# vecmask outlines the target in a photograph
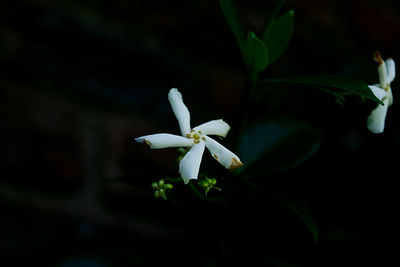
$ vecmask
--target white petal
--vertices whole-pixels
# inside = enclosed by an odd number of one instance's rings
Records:
[[[206,123],[200,125],[194,128],[193,130],[197,131],[201,131],[201,133],[208,135],[217,135],[222,137],[226,137],[227,134],[230,129],[230,126],[225,122],[221,119],[217,120],[213,120]]]
[[[207,148],[215,159],[222,165],[226,168],[232,170],[237,168],[243,165],[243,164],[237,156],[229,150],[217,142],[213,139],[207,136],[205,142],[205,144]]]
[[[381,88],[385,88],[388,83],[387,74],[386,64],[382,61],[379,65],[378,67],[378,71],[380,86]]]
[[[189,147],[193,145],[193,140],[191,139],[176,135],[163,133],[159,133],[161,134],[156,134],[144,136],[135,139],[136,142],[142,143],[144,142],[150,146],[150,148],[154,149],[158,149],[172,147]]]
[[[199,143],[193,145],[193,147],[191,148],[180,162],[179,165],[179,171],[184,182],[186,184],[188,183],[190,179],[197,179],[201,162],[203,153],[205,148],[205,146],[204,142],[200,141]]]
[[[367,127],[371,132],[376,133],[382,133],[384,130],[385,123],[385,119],[387,112],[389,104],[389,100],[390,99],[386,98],[383,101],[384,105],[382,105],[378,104],[378,105],[371,113],[367,119]]]
[[[381,100],[388,95],[386,91],[383,89],[379,87],[374,85],[370,85],[369,87],[374,95],[375,95],[375,97],[379,99],[380,100]]]
[[[395,76],[395,64],[393,59],[390,58],[386,60],[385,63],[387,70],[387,82],[390,83],[394,80]]]
[[[190,133],[191,128],[190,125],[190,114],[186,106],[183,101],[181,93],[175,88],[173,88],[169,91],[168,98],[170,103],[173,111],[178,121],[180,128],[182,136],[186,136],[186,134]]]

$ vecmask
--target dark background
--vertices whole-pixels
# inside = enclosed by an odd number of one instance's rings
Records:
[[[223,118],[232,126],[231,135],[239,128],[241,114],[247,108],[243,101],[246,85],[246,69],[234,38],[216,1],[63,1],[0,1],[0,112],[1,116],[0,185],[0,266],[36,264],[40,266],[150,266],[172,264],[176,266],[223,266],[235,263],[247,266],[363,266],[369,262],[383,267],[394,261],[399,248],[391,242],[396,239],[397,187],[397,155],[400,145],[400,128],[396,122],[400,112],[397,103],[397,79],[393,83],[394,105],[389,108],[384,135],[372,135],[366,128],[366,117],[376,104],[350,96],[342,107],[330,95],[314,90],[286,88],[266,98],[254,116],[282,115],[304,122],[321,131],[319,151],[294,169],[257,178],[252,182],[263,191],[255,191],[229,175],[207,155],[201,169],[214,168],[220,175],[222,193],[212,192],[213,196],[224,196],[227,200],[221,203],[206,202],[196,197],[186,185],[176,185],[166,201],[154,198],[150,183],[164,177],[177,175],[176,150],[152,150],[133,141],[135,137],[158,132],[178,133],[178,125],[167,100],[168,89],[178,87],[191,113],[193,126],[212,119]],[[263,73],[261,77],[284,77],[293,75],[342,74],[362,79],[371,85],[379,81],[372,53],[377,49],[385,57],[399,58],[400,17],[398,1],[306,1],[288,0],[281,11],[295,10],[294,35],[286,53]],[[276,1],[235,1],[244,25],[259,34]],[[318,226],[319,240],[315,243],[305,223],[282,203],[282,198],[302,204]],[[233,144],[234,140],[228,138],[224,144]]]

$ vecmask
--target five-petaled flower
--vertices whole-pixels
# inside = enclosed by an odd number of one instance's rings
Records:
[[[179,164],[179,171],[186,185],[190,179],[197,179],[204,150],[207,148],[215,159],[226,168],[232,170],[237,168],[243,165],[239,158],[229,150],[207,135],[216,135],[221,137],[225,137],[230,129],[229,125],[221,119],[217,120],[213,120],[198,126],[192,129],[190,126],[190,114],[183,101],[181,93],[174,87],[169,92],[168,97],[170,104],[179,124],[182,136],[172,134],[162,133],[144,136],[134,139],[138,142],[144,142],[153,149],[158,149],[172,147],[186,147],[190,149],[182,159]]]
[[[390,58],[383,62],[380,52],[374,52],[374,60],[379,64],[378,69],[379,80],[379,84],[368,86],[376,97],[383,102],[383,105],[379,104],[370,114],[367,119],[367,126],[370,131],[374,133],[380,133],[384,132],[385,120],[388,108],[393,102],[393,98],[390,83],[394,80],[395,76],[395,64],[392,58]]]

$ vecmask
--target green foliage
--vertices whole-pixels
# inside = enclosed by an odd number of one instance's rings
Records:
[[[291,10],[285,14],[281,16],[276,19],[275,18],[270,22],[262,36],[262,40],[264,43],[270,55],[269,62],[273,62],[279,58],[283,54],[287,48],[290,41],[293,33],[294,17],[294,12]]]
[[[241,159],[245,163],[243,167],[237,170],[237,174],[244,172],[251,176],[268,174],[272,172],[287,170],[298,165],[315,153],[319,147],[320,139],[320,133],[315,129],[297,121],[285,118],[272,118],[267,120],[255,123],[249,126],[240,138],[238,151]]]
[[[247,40],[245,49],[246,59],[245,57],[247,66],[251,73],[256,74],[262,71],[268,66],[269,60],[268,52],[266,47],[262,41],[251,31],[248,33]]]
[[[248,31],[247,39],[245,36],[245,32],[239,19],[237,11],[232,1],[233,0],[219,0],[219,3],[226,19],[236,39],[249,72],[253,75],[263,71],[267,67],[269,63],[278,59],[286,49],[291,38],[293,30],[293,18],[294,12],[290,11],[284,15],[276,19],[275,18],[276,15],[273,15],[271,20],[266,29],[261,39],[255,35],[253,31]],[[283,0],[275,11],[278,12],[283,3]]]
[[[351,94],[360,96],[374,101],[383,104],[380,100],[376,98],[367,85],[364,81],[349,77],[345,76],[337,75],[315,75],[313,76],[306,76],[290,78],[278,79],[265,79],[261,80],[261,87],[268,88],[268,86],[272,84],[277,85],[288,85],[306,87],[320,89],[333,94],[338,97],[344,95],[337,92],[337,90]]]

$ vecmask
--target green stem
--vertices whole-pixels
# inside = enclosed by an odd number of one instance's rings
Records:
[[[250,72],[248,77],[250,82],[250,94],[249,96],[250,100],[254,100],[255,99],[257,86],[258,80],[258,73],[252,72]]]

